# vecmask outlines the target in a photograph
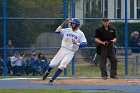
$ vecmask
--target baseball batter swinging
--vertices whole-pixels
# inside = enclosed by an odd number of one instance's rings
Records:
[[[83,32],[79,29],[80,25],[80,22],[78,18],[72,18],[71,20],[69,19],[65,20],[56,30],[55,32],[59,34],[63,35],[63,37],[60,50],[58,52],[55,56],[51,61],[48,68],[44,74],[42,78],[44,81],[50,73],[53,68],[54,67],[58,66],[58,69],[53,76],[51,80],[49,80],[49,83],[52,83],[62,72],[67,66],[69,64],[73,57],[75,53],[79,48],[80,47],[86,47],[87,43],[87,41]],[[71,24],[71,28],[63,28],[64,24],[68,24],[70,22]]]

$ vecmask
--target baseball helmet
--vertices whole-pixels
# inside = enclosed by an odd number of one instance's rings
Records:
[[[77,18],[73,18],[70,20],[72,21],[70,22],[76,24],[79,28],[80,24],[80,20]]]

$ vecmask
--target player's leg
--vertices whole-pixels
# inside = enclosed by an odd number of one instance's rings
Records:
[[[50,83],[51,83],[61,74],[63,70],[62,70],[58,68],[58,69],[55,73],[52,78],[49,82]]]
[[[44,74],[43,73],[42,79],[45,80],[48,76],[53,68],[54,67],[59,66],[57,65],[61,62],[62,58],[66,55],[65,54],[64,52],[61,48],[55,56],[50,63],[48,68]]]
[[[65,55],[65,56],[61,62],[59,66],[57,71],[55,73],[50,81],[51,84],[60,74],[61,74],[64,69],[65,68],[66,68],[68,64],[69,64],[73,57],[75,52],[71,51],[66,54],[68,55]]]
[[[45,80],[48,76],[53,68],[49,66],[45,73],[43,74],[42,79],[43,80]]]

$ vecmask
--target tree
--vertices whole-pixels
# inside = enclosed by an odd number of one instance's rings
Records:
[[[62,21],[53,19],[51,20],[41,20],[43,19],[33,20],[34,19],[26,20],[21,19],[19,20],[11,19],[7,21],[7,39],[12,39],[12,40],[16,47],[30,47],[32,43],[34,43],[35,40],[36,42],[36,38],[40,33],[45,32],[54,32],[54,28],[55,30],[57,25]],[[7,3],[7,17],[22,18],[60,18],[63,16],[62,9],[62,0],[8,0]]]

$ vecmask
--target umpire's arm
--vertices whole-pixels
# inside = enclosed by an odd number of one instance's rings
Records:
[[[101,41],[99,38],[95,38],[95,42],[102,45],[105,45],[105,42]]]

